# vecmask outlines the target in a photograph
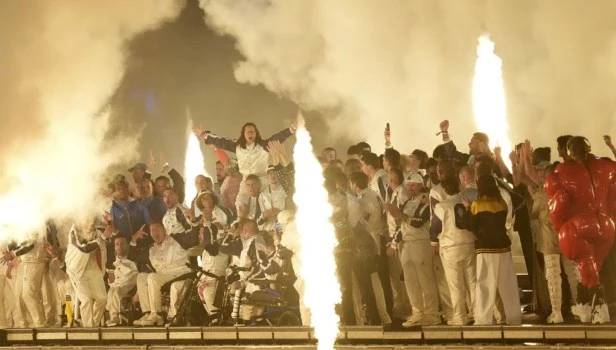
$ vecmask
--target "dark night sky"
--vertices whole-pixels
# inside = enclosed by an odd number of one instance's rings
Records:
[[[237,83],[233,74],[233,64],[242,58],[235,49],[233,38],[219,36],[205,25],[204,14],[195,1],[189,0],[186,7],[173,22],[163,24],[160,28],[142,34],[129,44],[126,75],[118,89],[112,102],[115,124],[125,130],[137,130],[145,125],[140,149],[144,162],[151,149],[156,155],[163,150],[168,161],[183,170],[186,122],[186,105],[190,108],[195,124],[220,135],[238,137],[242,123],[253,121],[258,125],[264,137],[291,125],[298,109],[292,102],[278,97],[259,86],[250,86]],[[326,129],[318,118],[311,118],[309,125],[315,139],[315,148],[319,151],[324,145],[325,139],[321,136]],[[214,153],[204,147],[208,172],[212,171],[215,158]],[[340,146],[339,152],[347,151]]]

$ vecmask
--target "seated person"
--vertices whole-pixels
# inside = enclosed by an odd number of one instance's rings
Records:
[[[144,316],[140,319],[135,321],[135,325],[147,326],[156,325],[163,325],[164,321],[162,313],[161,286],[170,281],[186,274],[190,272],[190,268],[187,266],[188,260],[187,252],[174,239],[167,235],[164,226],[158,222],[150,224],[150,231],[154,244],[149,251],[149,261],[156,272],[148,273],[139,273],[137,277],[137,291]],[[171,293],[170,298],[169,317],[175,316],[175,307],[177,300],[177,294]]]
[[[129,295],[127,294],[136,287],[138,270],[136,263],[128,259],[129,244],[126,238],[122,236],[117,236],[114,241],[114,247],[116,259],[113,263],[115,270],[108,272],[109,282],[110,288],[107,295],[107,308],[110,318],[107,322],[108,327],[117,326],[120,322],[119,314],[120,310],[120,303],[122,298]]]
[[[201,226],[199,232],[199,243],[204,249],[202,256],[202,269],[211,273],[217,276],[224,276],[227,267],[229,262],[229,256],[219,252],[218,236],[220,232],[217,226],[208,221],[204,221]],[[218,317],[218,309],[214,304],[219,281],[215,278],[207,276],[203,276],[198,288],[199,295],[203,303],[204,307],[210,318],[210,324],[214,323]]]

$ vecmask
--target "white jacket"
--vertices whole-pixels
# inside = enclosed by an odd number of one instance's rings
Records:
[[[261,210],[264,211],[271,209],[277,209],[281,211],[286,209],[286,203],[287,195],[283,187],[280,184],[277,189],[273,190],[272,191],[271,186],[266,187],[260,194],[258,199]],[[265,231],[274,231],[275,220],[275,216],[274,218],[265,219],[263,223],[260,227],[260,230]]]
[[[79,280],[83,274],[88,264],[91,259],[96,259],[96,254],[100,254],[100,265],[99,267],[103,274],[106,264],[107,252],[106,247],[106,243],[103,237],[97,232],[90,234],[92,237],[79,237],[79,234],[75,225],[73,225],[69,233],[69,243],[67,247],[67,251],[65,256],[66,272],[74,283]],[[79,241],[80,238],[86,242]]]
[[[435,205],[434,212],[435,215],[433,224],[441,227],[440,234],[438,235],[440,247],[444,248],[461,245],[474,244],[475,238],[473,233],[461,227],[463,224],[464,214],[466,210],[462,203],[459,194],[448,196]]]
[[[190,272],[190,268],[185,265],[189,262],[187,253],[174,239],[169,236],[167,236],[161,245],[155,244],[149,249],[149,258],[153,268],[159,273],[172,274],[181,275]]]
[[[132,286],[136,286],[138,272],[136,264],[132,261],[126,258],[127,257],[121,258],[117,257],[113,264],[115,266],[114,273],[114,282],[110,284],[110,287]]]
[[[392,194],[388,200],[390,204],[395,204],[398,208],[402,208],[408,199],[408,194],[404,185],[400,185],[399,187],[394,190]],[[396,219],[387,211],[387,221],[389,236],[391,238],[393,238],[397,230],[397,228],[401,227],[401,223],[396,221]]]

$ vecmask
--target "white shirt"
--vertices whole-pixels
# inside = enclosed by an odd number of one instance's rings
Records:
[[[168,210],[163,217],[162,222],[165,229],[167,233],[171,235],[179,233],[183,233],[187,230],[177,218],[177,213],[178,207],[182,212],[180,215],[184,215],[183,213],[187,209],[182,205],[178,205]]]
[[[180,275],[189,272],[190,270],[186,265],[189,261],[186,251],[171,237],[167,236],[161,245],[155,244],[149,249],[149,259],[157,273],[161,273],[176,274]]]
[[[263,211],[271,209],[275,209],[282,210],[286,209],[286,203],[287,195],[284,189],[281,185],[278,185],[276,189],[272,189],[271,185],[261,192],[258,199],[261,210]],[[262,226],[261,224],[260,230],[265,231],[273,231],[275,223],[276,218],[272,217],[265,220]]]
[[[261,177],[265,177],[269,163],[269,153],[260,145],[255,143],[251,145],[247,145],[245,149],[238,146],[236,148],[236,155],[240,174],[241,173],[245,179],[245,177],[251,174]]]
[[[259,202],[259,197],[254,197],[246,195],[238,195],[236,202],[236,208],[238,216],[241,211],[240,209],[242,205],[247,205],[248,208],[247,213],[247,218],[255,220],[259,220],[262,214],[263,210],[261,207],[257,212],[257,206]]]
[[[132,261],[125,257],[117,257],[113,264],[115,266],[114,273],[114,282],[110,284],[110,287],[132,286],[136,285],[138,271],[135,262]]]
[[[430,240],[429,229],[430,222],[429,220],[420,227],[418,228],[412,226],[409,222],[411,220],[406,220],[401,223],[402,239],[404,241],[411,242],[423,240]],[[418,213],[418,209],[422,204],[425,197],[422,195],[420,195],[407,201],[402,212],[410,218],[414,218],[416,213],[420,215],[429,209],[426,204]]]
[[[448,196],[438,203],[434,208],[435,220],[440,220],[442,227],[441,232],[438,237],[440,247],[444,248],[453,246],[469,244],[474,244],[475,238],[472,232],[458,227],[460,224],[460,220],[466,209],[464,207],[459,195],[457,194],[452,196]]]
[[[400,209],[408,199],[408,194],[405,187],[401,185],[394,190],[387,203],[394,204]],[[397,223],[395,218],[387,211],[387,221],[389,236],[390,238],[394,236],[396,232],[396,229],[400,226],[400,222]]]
[[[229,259],[228,255],[220,253],[216,256],[212,256],[205,250],[204,250],[201,257],[202,263],[202,269],[218,276],[224,276],[226,269],[228,265]],[[203,279],[208,279],[205,275]]]

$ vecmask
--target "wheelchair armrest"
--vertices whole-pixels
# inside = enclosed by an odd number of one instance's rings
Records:
[[[195,272],[190,272],[173,279],[162,285],[160,289],[161,293],[168,293],[170,292],[170,288],[172,284],[179,281],[183,281],[190,278],[195,278],[196,276]]]

